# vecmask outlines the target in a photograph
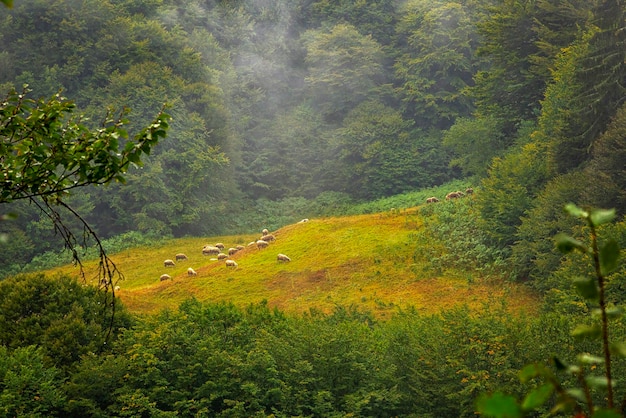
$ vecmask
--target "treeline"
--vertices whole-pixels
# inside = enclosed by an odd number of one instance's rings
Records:
[[[146,160],[143,168],[130,171],[127,184],[81,190],[66,200],[105,238],[133,230],[153,236],[235,233],[250,227],[245,214],[282,200],[301,199],[330,203],[361,202],[469,178],[478,186],[479,227],[489,236],[484,244],[508,253],[517,279],[544,279],[558,267],[550,239],[554,231],[572,228],[560,211],[567,200],[602,207],[616,207],[621,216],[626,206],[624,166],[625,81],[624,8],[619,0],[463,1],[422,0],[318,1],[192,1],[183,3],[166,0],[53,1],[24,0],[0,14],[0,88],[6,90],[28,84],[33,96],[49,96],[62,89],[97,127],[109,106],[132,108],[129,118],[137,128],[150,121],[166,101],[173,119],[169,135]],[[1,226],[12,236],[12,259],[0,255],[2,263],[23,262],[57,245],[50,224],[29,204],[14,204],[11,210],[21,213],[18,220]],[[317,214],[301,212],[293,220]]]
[[[226,303],[204,304],[189,299],[176,310],[149,317],[133,317],[125,311],[119,301],[112,329],[100,303],[103,295],[68,278],[48,278],[38,275],[16,277],[0,282],[0,382],[0,416],[93,417],[187,417],[198,416],[233,417],[343,416],[401,417],[474,417],[476,396],[500,389],[517,395],[529,389],[518,382],[518,370],[528,363],[545,361],[558,351],[565,362],[575,362],[575,353],[594,351],[595,344],[574,339],[568,330],[574,317],[557,312],[545,312],[527,317],[512,314],[496,302],[480,316],[461,308],[438,315],[424,315],[410,310],[396,314],[393,318],[379,323],[370,313],[339,307],[330,316],[314,312],[299,317],[287,316],[261,303],[241,309]],[[626,372],[622,363],[613,370],[619,376]],[[566,387],[577,383],[566,378],[562,381]],[[612,335],[619,340],[621,331]]]

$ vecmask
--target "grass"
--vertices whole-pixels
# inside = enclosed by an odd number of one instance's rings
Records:
[[[158,246],[134,248],[110,256],[125,276],[118,284],[121,288],[118,295],[131,312],[142,314],[154,313],[166,308],[175,309],[184,300],[193,297],[201,301],[230,301],[239,306],[263,301],[287,313],[302,313],[312,311],[332,312],[337,306],[350,306],[370,311],[381,319],[387,318],[399,309],[413,308],[425,313],[434,313],[463,304],[476,311],[503,304],[513,311],[534,311],[539,306],[539,299],[524,286],[453,267],[445,270],[429,270],[428,252],[421,247],[429,244],[423,237],[426,227],[417,207],[371,214],[312,219],[308,222],[288,225],[273,232],[277,239],[262,251],[247,244],[259,238],[257,234],[169,240]],[[239,264],[236,269],[227,268],[224,262],[201,255],[203,245],[224,242],[226,248],[241,244],[246,247],[231,257]],[[173,259],[180,251],[190,258],[166,269],[163,264],[164,259]],[[78,276],[77,267],[66,266],[48,271],[48,274],[65,273]],[[96,263],[85,262],[87,277],[95,276]],[[277,262],[277,253],[286,253],[293,261],[285,263]],[[194,277],[187,277],[187,267],[193,267],[199,274]],[[161,282],[158,278],[164,273],[171,275],[174,280]],[[455,203],[442,201],[441,206]]]

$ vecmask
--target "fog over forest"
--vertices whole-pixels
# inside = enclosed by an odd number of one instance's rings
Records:
[[[149,235],[178,237],[256,231],[261,224],[275,228],[303,218],[343,213],[351,205],[424,190],[458,180],[482,190],[479,207],[491,245],[509,251],[512,244],[526,240],[524,221],[558,180],[574,186],[562,194],[573,200],[624,209],[625,203],[620,152],[609,154],[613,139],[605,134],[623,102],[621,37],[604,29],[621,25],[622,7],[601,1],[568,0],[512,5],[492,0],[443,1],[407,0],[337,1],[193,1],[180,4],[169,0],[63,1],[24,0],[1,12],[0,88],[5,91],[28,84],[29,97],[50,97],[60,91],[97,127],[110,107],[115,114],[127,106],[131,134],[150,122],[164,105],[172,118],[168,134],[142,162],[127,173],[126,184],[81,188],[66,199],[104,239],[132,232]],[[9,233],[27,237],[17,256],[21,263],[55,247],[53,227],[26,201],[14,201],[10,210],[21,214]],[[548,204],[554,212],[564,197]]]
[[[623,315],[626,233],[626,9],[622,0],[0,0],[0,307],[0,417],[463,417],[521,418],[527,416],[625,418],[626,326]]]

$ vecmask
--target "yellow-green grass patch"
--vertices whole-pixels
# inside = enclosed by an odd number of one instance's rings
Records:
[[[162,245],[131,249],[110,256],[124,276],[118,295],[132,313],[155,313],[165,308],[174,309],[184,300],[193,297],[201,301],[229,301],[239,306],[264,301],[288,313],[300,313],[312,310],[330,312],[338,306],[351,306],[370,311],[381,318],[386,318],[399,309],[413,307],[426,313],[433,313],[464,304],[477,311],[495,304],[505,304],[513,311],[535,311],[539,302],[538,298],[524,286],[505,282],[497,278],[465,279],[471,272],[452,270],[434,273],[427,268],[427,261],[421,258],[420,246],[429,244],[419,237],[424,226],[416,208],[377,214],[313,219],[308,222],[289,225],[272,232],[277,239],[262,250],[248,243],[258,240],[261,234],[202,238],[188,238],[164,241]],[[202,246],[223,242],[227,249],[240,244],[246,247],[229,258],[239,263],[237,268],[226,267],[225,262],[202,254]],[[164,267],[164,259],[175,259],[176,253],[185,253],[189,260],[177,261],[175,267]],[[48,272],[78,274],[77,267],[67,266]],[[95,277],[96,263],[87,261],[85,268],[88,277]],[[277,262],[278,253],[289,255],[291,262]],[[199,274],[190,278],[187,274],[187,267],[191,267]],[[173,277],[171,281],[158,280],[164,272]]]

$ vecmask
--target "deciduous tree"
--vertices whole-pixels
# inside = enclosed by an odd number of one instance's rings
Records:
[[[131,138],[124,128],[128,123],[123,112],[118,116],[108,114],[98,128],[91,129],[86,126],[80,115],[74,115],[75,104],[59,95],[47,100],[41,99],[35,100],[28,97],[29,90],[21,92],[11,91],[0,104],[0,173],[1,177],[0,204],[27,199],[38,207],[52,222],[56,231],[60,234],[66,247],[71,251],[75,262],[80,263],[78,247],[82,242],[64,221],[58,208],[63,208],[79,221],[83,228],[82,243],[86,244],[89,238],[95,240],[100,256],[99,270],[100,284],[104,289],[113,291],[114,279],[122,276],[114,263],[110,260],[97,235],[80,214],[67,204],[65,198],[70,191],[80,187],[125,181],[124,173],[133,165],[141,165],[141,156],[149,154],[158,141],[166,136],[170,117],[161,111],[154,121]],[[105,299],[105,305],[114,305],[114,294],[112,299]]]

